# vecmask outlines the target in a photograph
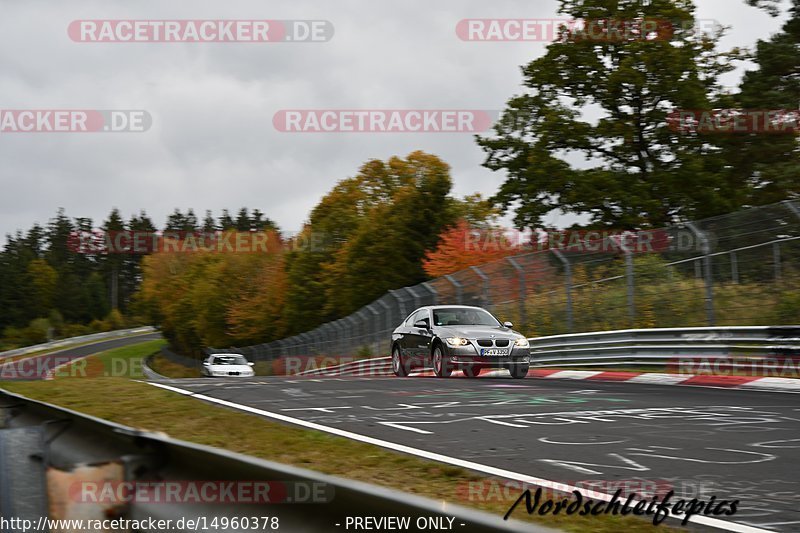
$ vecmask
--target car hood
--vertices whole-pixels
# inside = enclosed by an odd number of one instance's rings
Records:
[[[446,336],[460,337],[470,339],[487,338],[491,338],[492,334],[496,338],[516,339],[521,335],[513,330],[500,326],[477,326],[464,325],[460,326],[438,326],[437,328],[439,335]]]

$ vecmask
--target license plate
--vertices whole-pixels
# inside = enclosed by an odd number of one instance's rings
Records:
[[[480,349],[480,356],[499,356],[508,355],[509,351],[508,349],[499,349],[493,348],[495,349]]]

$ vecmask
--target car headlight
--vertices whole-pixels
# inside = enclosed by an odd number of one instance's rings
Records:
[[[527,338],[521,337],[522,338],[518,338],[515,342],[515,346],[518,347],[522,348],[526,348],[531,347]]]
[[[464,346],[468,345],[468,339],[456,337],[446,338],[446,342],[451,346],[457,347],[458,346]]]

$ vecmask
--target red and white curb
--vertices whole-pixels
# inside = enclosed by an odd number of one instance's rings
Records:
[[[727,388],[751,390],[767,390],[789,392],[800,392],[800,379],[771,377],[724,375],[700,375],[646,372],[642,373],[613,371],[585,371],[550,369],[530,369],[527,378],[579,380],[606,382],[620,382],[657,385],[676,385]],[[358,361],[336,366],[304,372],[300,376],[315,377],[388,377],[393,376],[389,357]],[[498,377],[507,376],[508,372],[504,370],[494,370],[480,374],[487,377]],[[411,377],[429,377],[435,375],[431,370],[410,373]],[[464,377],[463,373],[455,371],[453,375],[454,378]]]
[[[632,383],[662,385],[680,385],[744,389],[761,390],[800,391],[800,379],[771,377],[724,375],[698,375],[663,373],[645,373],[602,371],[576,371],[552,369],[530,369],[528,377],[547,379],[561,379]]]

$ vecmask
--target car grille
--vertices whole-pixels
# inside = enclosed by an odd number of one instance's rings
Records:
[[[507,339],[494,339],[496,340],[488,339],[478,339],[477,344],[482,347],[490,347],[494,346],[501,347],[505,347],[509,346],[510,341]]]

